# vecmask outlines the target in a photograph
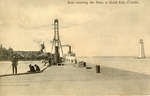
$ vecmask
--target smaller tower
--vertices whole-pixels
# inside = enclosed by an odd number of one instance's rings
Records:
[[[143,39],[141,39],[139,40],[140,48],[140,54],[139,58],[141,59],[146,58],[145,55],[144,47],[144,43]]]

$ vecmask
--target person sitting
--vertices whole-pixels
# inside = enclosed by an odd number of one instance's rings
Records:
[[[29,67],[30,71],[28,72],[36,72],[34,68],[35,67],[30,64]]]
[[[34,67],[35,65],[35,70],[36,72],[40,72],[40,70],[39,66],[35,64]]]

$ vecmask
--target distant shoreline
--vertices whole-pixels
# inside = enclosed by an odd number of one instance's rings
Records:
[[[129,58],[138,59],[138,56],[80,56],[78,57],[76,58]],[[42,59],[21,59],[18,61],[40,61],[44,59]],[[0,61],[10,61],[12,60],[4,59],[0,59]],[[149,55],[148,57],[144,58],[145,59],[150,59]]]

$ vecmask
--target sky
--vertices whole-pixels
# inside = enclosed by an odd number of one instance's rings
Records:
[[[147,56],[150,56],[150,14],[149,9],[150,0],[138,0],[139,4],[114,4],[110,5],[98,4],[88,4],[90,5],[82,4],[68,4],[66,0],[0,0],[0,44],[2,44],[7,48],[11,47],[15,50],[31,50],[35,51],[40,50],[40,43],[44,41],[46,47],[46,51],[50,52],[52,43],[51,42],[53,38],[53,22],[56,18],[59,20],[60,30],[59,29],[60,35],[60,39],[63,44],[68,44],[72,45],[73,51],[79,56],[139,56],[139,45],[138,41],[141,37],[144,41],[145,47],[145,52]],[[71,0],[76,1],[78,0]]]

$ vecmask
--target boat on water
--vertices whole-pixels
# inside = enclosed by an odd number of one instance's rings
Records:
[[[41,52],[39,56],[44,58],[43,59],[44,62],[42,62],[44,65],[49,64],[43,68],[42,69],[40,72],[29,72],[14,74],[8,74],[0,75],[0,77],[8,76],[23,75],[33,74],[40,73],[47,69],[48,67],[53,66],[64,66],[66,64],[77,63],[76,54],[72,52],[71,47],[71,45],[61,45],[61,43],[59,35],[59,23],[58,19],[55,19],[54,22],[54,36],[52,44],[52,48],[50,53],[48,52],[46,52],[44,42],[41,44],[41,48],[40,52]],[[62,47],[68,47],[69,49],[69,50],[66,56],[64,56]]]

